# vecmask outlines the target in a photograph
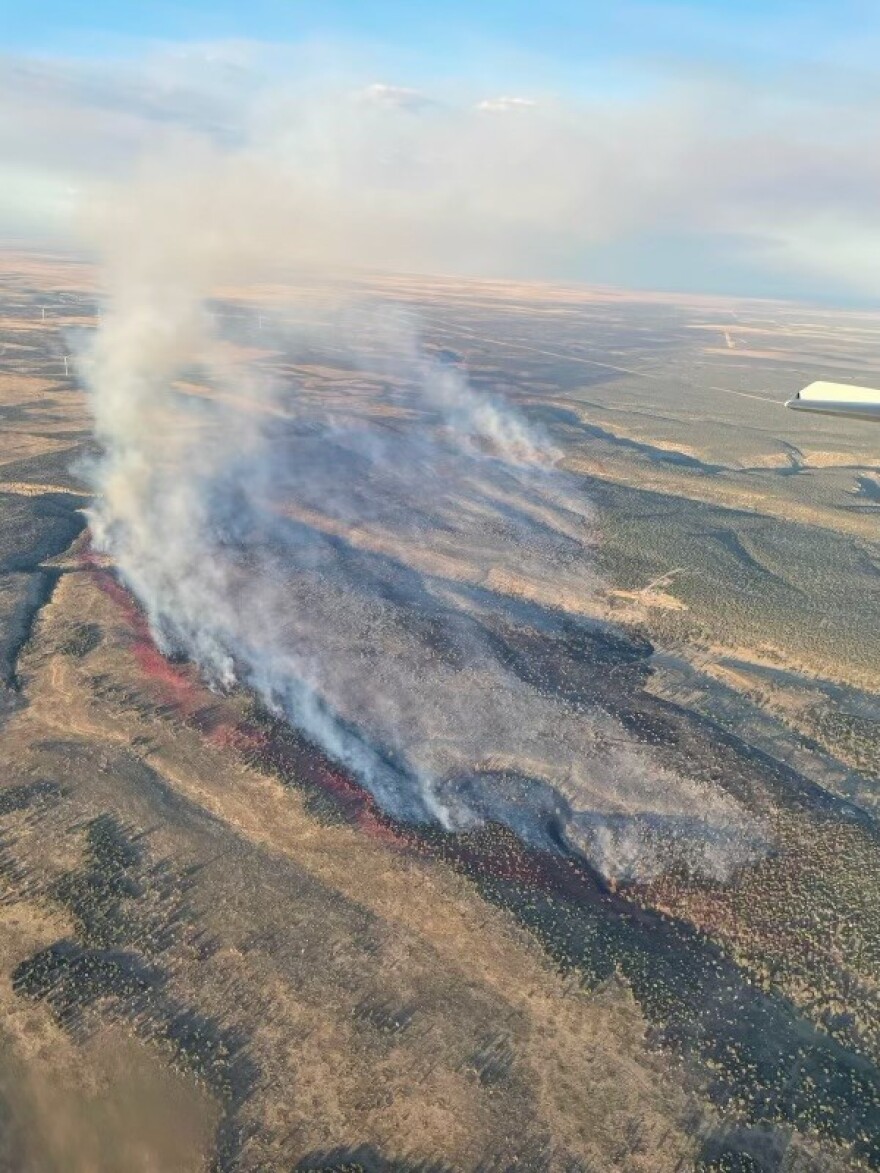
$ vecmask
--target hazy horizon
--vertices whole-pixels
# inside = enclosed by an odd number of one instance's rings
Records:
[[[144,176],[221,174],[257,191],[240,197],[258,222],[266,210],[278,240],[323,238],[321,261],[400,271],[806,301],[856,307],[879,304],[880,213],[876,206],[876,116],[880,100],[872,66],[880,21],[864,4],[816,5],[808,16],[790,4],[623,4],[610,15],[593,6],[554,3],[537,15],[526,5],[487,4],[478,12],[411,12],[394,3],[298,5],[295,14],[276,4],[151,6],[146,14],[97,5],[75,15],[57,0],[34,12],[17,12],[7,27],[0,77],[7,115],[0,117],[0,237],[21,246],[80,247]]]

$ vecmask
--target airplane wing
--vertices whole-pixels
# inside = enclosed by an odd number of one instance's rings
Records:
[[[785,406],[794,410],[830,415],[844,416],[880,422],[880,390],[857,386],[819,381],[812,383],[786,402]]]

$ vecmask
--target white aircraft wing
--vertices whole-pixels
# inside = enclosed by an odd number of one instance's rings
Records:
[[[785,406],[794,410],[830,415],[844,416],[880,422],[880,390],[857,386],[819,381],[812,383],[786,402]]]

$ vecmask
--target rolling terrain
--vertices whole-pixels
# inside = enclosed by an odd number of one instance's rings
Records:
[[[221,535],[236,551],[236,605],[258,612],[257,581],[283,572],[285,608],[272,637],[309,652],[342,729],[382,765],[381,785],[291,722],[246,682],[224,687],[191,656],[162,654],[142,601],[88,532],[97,447],[85,388],[100,296],[90,268],[63,257],[6,254],[0,269],[0,871],[1,883],[0,1168],[16,1169],[751,1170],[816,1171],[880,1168],[880,963],[878,678],[880,443],[867,426],[786,413],[780,403],[813,377],[869,382],[880,368],[880,317],[789,305],[411,277],[345,279],[346,295],[295,276],[255,288],[218,290],[212,309],[233,361],[276,390],[264,399],[193,376],[179,382],[173,412],[154,421],[161,435],[208,437],[214,420],[260,418],[282,470],[237,516],[272,520],[273,549],[250,524]],[[464,373],[475,392],[515,409],[554,454],[554,470],[540,476],[447,446],[448,418],[416,397],[397,354],[401,317],[436,370]],[[414,778],[438,779],[432,808]],[[396,459],[371,466],[377,447]]]

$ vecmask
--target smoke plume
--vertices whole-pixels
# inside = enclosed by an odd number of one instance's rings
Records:
[[[107,305],[85,369],[102,457],[97,469],[92,534],[143,606],[160,648],[192,659],[217,689],[245,686],[356,775],[386,811],[402,821],[437,821],[450,829],[499,820],[536,845],[577,851],[610,877],[647,877],[674,858],[718,876],[751,857],[759,842],[740,807],[717,790],[659,767],[613,716],[566,693],[549,649],[563,648],[576,613],[596,588],[594,516],[576,484],[558,470],[551,441],[502,399],[473,390],[456,355],[434,353],[419,337],[418,322],[349,293],[330,295],[316,274],[313,309],[226,317],[212,296],[219,283],[251,281],[281,260],[316,263],[315,242],[280,233],[269,192],[203,165],[199,175],[147,176],[103,224]]]

